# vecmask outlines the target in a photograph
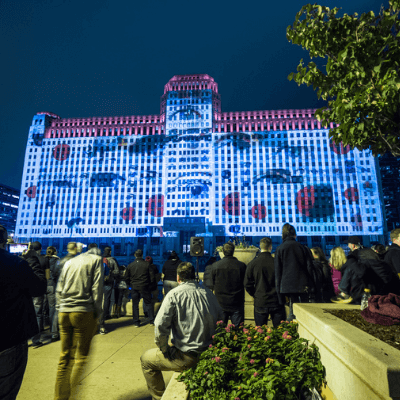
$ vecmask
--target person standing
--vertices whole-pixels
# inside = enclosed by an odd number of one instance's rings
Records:
[[[158,347],[145,351],[141,357],[141,366],[150,394],[154,400],[160,400],[165,390],[165,383],[163,378],[162,371],[183,371],[198,364],[201,353],[211,345],[217,322],[222,318],[223,314],[217,299],[209,289],[201,287],[195,280],[195,269],[191,263],[181,263],[177,269],[177,281],[179,286],[166,295],[155,320],[155,342]],[[167,343],[171,332],[172,347]]]
[[[168,259],[164,264],[162,268],[163,280],[164,296],[166,296],[170,290],[178,286],[176,279],[177,273],[176,275],[177,268],[181,261],[177,253],[173,250],[170,255]]]
[[[400,279],[400,228],[391,231],[390,236],[392,243],[389,247],[385,255],[384,260],[386,262],[391,266],[394,271],[398,274],[398,275]]]
[[[33,302],[35,309],[39,331],[32,339],[33,346],[37,348],[42,346],[45,344],[41,340],[41,333],[44,328],[44,311],[45,293],[44,295],[33,298]],[[50,267],[48,258],[41,254],[42,246],[40,242],[36,241],[31,244],[32,249],[36,252],[38,259],[42,268],[45,272],[46,279],[49,280],[50,278]]]
[[[313,258],[314,269],[320,271],[322,276],[321,284],[316,288],[318,292],[317,298],[320,300],[317,302],[329,303],[331,298],[335,296],[335,290],[333,284],[332,275],[332,271],[328,261],[323,251],[320,247],[312,247],[311,251]]]
[[[271,254],[272,248],[272,242],[270,238],[266,237],[261,239],[260,244],[260,248],[261,252],[259,256],[250,262],[247,267],[244,280],[244,286],[246,290],[254,299],[254,317],[256,326],[266,325],[270,315],[274,328],[277,328],[282,320],[286,320],[286,314],[284,305],[280,304],[278,296],[276,292],[275,283],[274,259]]]
[[[298,303],[309,302],[311,290],[313,289],[314,285],[312,277],[309,272],[312,267],[312,256],[310,250],[296,241],[296,230],[291,224],[285,223],[282,229],[282,236],[283,242],[276,250],[274,259],[276,288],[280,303],[283,304],[286,296],[289,300],[289,314],[286,320],[291,321],[296,318],[293,312],[293,303]]]
[[[213,264],[211,271],[212,285],[216,297],[223,311],[223,317],[222,319],[226,325],[229,319],[236,326],[243,322],[244,322],[244,303],[245,297],[244,280],[246,269],[246,265],[233,256],[235,249],[235,245],[231,242],[223,244],[223,250],[224,258],[221,260]]]
[[[149,269],[151,269],[153,273],[154,277],[154,281],[152,283],[149,287],[152,297],[152,307],[154,308],[156,302],[158,298],[158,283],[161,278],[161,273],[159,273],[158,267],[154,264],[153,263],[153,258],[150,256],[146,256],[145,260],[149,265]],[[145,312],[145,316],[148,317],[147,309],[146,311],[145,308],[145,304],[143,301],[143,308]]]
[[[147,309],[149,324],[154,325],[154,309],[152,304],[152,300],[150,288],[153,283],[154,285],[155,278],[153,270],[149,268],[149,264],[143,259],[143,251],[139,249],[135,251],[135,260],[129,264],[125,272],[125,279],[127,283],[131,288],[132,305],[133,323],[135,327],[140,327],[139,310],[139,305],[140,299],[142,296],[146,311]]]
[[[96,330],[98,318],[102,315],[103,279],[103,266],[100,249],[94,248],[87,252],[71,259],[65,263],[58,281],[56,292],[61,339],[61,352],[56,379],[55,392],[55,400],[66,400],[73,397],[71,393],[78,383],[86,364],[92,339]]]
[[[111,297],[114,286],[115,279],[119,277],[119,267],[117,261],[111,255],[111,247],[107,246],[104,248],[103,259],[104,272],[103,293],[103,311],[102,316],[100,320],[100,334],[104,334],[108,333],[105,327],[105,321],[109,316],[110,313]]]
[[[21,386],[28,359],[28,339],[36,335],[39,330],[32,298],[43,296],[46,291],[47,283],[44,272],[33,250],[26,252],[25,259],[11,254],[5,250],[8,235],[5,227],[0,224],[0,307],[2,311],[0,338],[0,399],[15,400]],[[34,257],[29,257],[32,252]]]
[[[49,260],[50,278],[47,282],[47,298],[49,306],[49,317],[50,323],[51,341],[53,342],[59,340],[58,318],[58,314],[56,312],[56,300],[55,291],[59,275],[59,269],[58,265],[60,261],[59,257],[57,257],[57,251],[55,247],[49,246],[46,250],[46,256]]]

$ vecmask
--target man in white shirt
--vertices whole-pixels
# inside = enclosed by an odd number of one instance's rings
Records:
[[[183,371],[197,364],[202,351],[206,350],[211,343],[215,330],[217,321],[222,320],[223,312],[214,294],[207,288],[202,288],[195,280],[195,269],[191,263],[183,262],[177,267],[177,280],[179,285],[168,293],[162,304],[155,320],[155,342],[158,347],[147,351],[141,356],[142,369],[148,386],[149,391],[154,400],[160,400],[165,390],[165,386],[162,371]],[[168,340],[170,332],[172,346],[168,344]]]

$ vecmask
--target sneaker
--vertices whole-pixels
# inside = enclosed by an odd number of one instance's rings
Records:
[[[337,296],[331,298],[331,302],[337,303],[341,303],[346,304],[350,303],[354,300],[353,299],[351,296],[347,295],[338,294]]]
[[[134,324],[135,329],[136,328],[140,328],[140,324]]]
[[[101,327],[103,328],[100,328],[100,334],[103,335],[108,333],[108,332],[105,328]]]

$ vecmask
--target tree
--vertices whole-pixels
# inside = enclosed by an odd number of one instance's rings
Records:
[[[308,4],[297,13],[294,24],[287,28],[287,39],[294,44],[300,45],[309,52],[310,58],[319,57],[327,60],[324,74],[312,60],[304,67],[302,58],[297,68],[298,73],[292,73],[287,77],[300,85],[304,83],[318,91],[316,96],[328,101],[327,106],[317,110],[315,116],[325,127],[331,122],[337,125],[330,132],[331,138],[337,143],[342,142],[360,150],[370,149],[375,156],[389,151],[395,156],[400,156],[400,81],[399,74],[400,52],[400,22],[399,18],[400,0],[390,0],[388,9],[382,8],[378,16],[371,11],[360,16],[356,13],[352,16],[345,14],[341,17],[335,16],[340,9]]]

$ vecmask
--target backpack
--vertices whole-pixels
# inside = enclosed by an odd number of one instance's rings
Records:
[[[104,275],[104,282],[108,282],[110,278],[110,268],[108,266],[108,262],[107,258],[104,257],[103,259]]]

